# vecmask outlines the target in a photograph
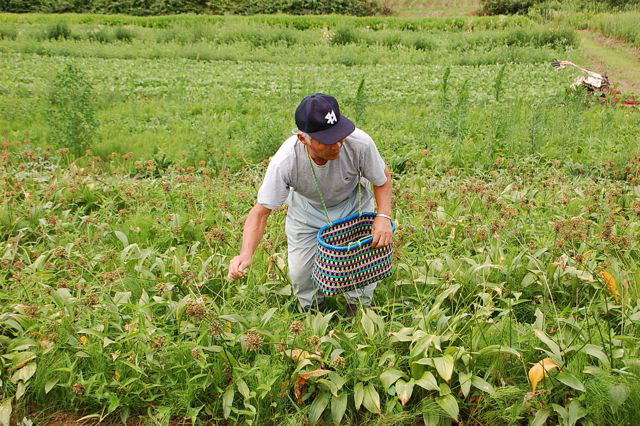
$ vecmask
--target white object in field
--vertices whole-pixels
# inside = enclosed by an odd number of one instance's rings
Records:
[[[554,61],[551,65],[558,69],[563,69],[569,66],[573,67],[581,71],[585,75],[578,76],[572,85],[572,89],[576,89],[577,87],[584,86],[591,90],[610,91],[610,84],[607,76],[599,74],[581,67],[569,61]]]

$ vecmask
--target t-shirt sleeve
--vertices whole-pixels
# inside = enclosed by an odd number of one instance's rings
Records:
[[[289,194],[290,187],[289,172],[283,162],[272,159],[267,168],[263,182],[258,192],[257,202],[262,205],[272,210],[280,208],[285,202]]]
[[[375,186],[380,186],[385,184],[387,180],[385,173],[385,164],[373,140],[369,138],[369,143],[367,143],[363,155],[363,161],[361,165],[362,175]]]

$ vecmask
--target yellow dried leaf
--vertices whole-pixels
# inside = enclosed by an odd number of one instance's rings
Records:
[[[312,371],[300,374],[299,377],[303,379],[303,380],[307,380],[312,377],[320,377],[327,374],[331,373],[331,371],[330,370],[322,369],[317,369]]]
[[[532,387],[532,391],[535,392],[537,385],[544,377],[545,373],[555,368],[560,368],[551,358],[545,358],[539,362],[534,365],[529,371],[529,378]]]
[[[294,387],[294,394],[297,400],[301,402],[304,395],[304,387],[309,379],[313,377],[320,377],[330,373],[330,370],[321,369],[317,369],[312,371],[300,374],[296,380]]]
[[[115,372],[115,377],[114,377],[116,381],[119,381],[121,377],[121,373],[117,370]]]
[[[307,359],[314,359],[319,360],[320,358],[318,354],[316,353],[311,353],[307,351],[300,349],[294,349],[290,351],[288,350],[284,352],[291,358],[297,361],[301,361]]]
[[[604,270],[599,273],[606,284],[609,290],[613,295],[616,302],[617,303],[619,303],[619,294],[616,280],[615,279],[611,274]]]
[[[89,339],[85,336],[81,336],[80,339],[80,341],[81,345],[85,346],[89,343]]]

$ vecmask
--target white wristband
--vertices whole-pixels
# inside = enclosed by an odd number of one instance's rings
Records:
[[[388,215],[380,213],[377,213],[376,216],[379,216],[387,218],[391,221],[392,221],[392,217]]]

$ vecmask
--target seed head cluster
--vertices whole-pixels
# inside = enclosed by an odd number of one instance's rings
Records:
[[[204,319],[209,315],[209,311],[206,307],[205,302],[202,297],[195,299],[191,299],[187,301],[186,306],[186,314],[190,317],[200,321]]]
[[[245,340],[248,348],[253,351],[257,351],[261,349],[263,345],[263,338],[258,333],[254,332],[248,332],[246,335]]]
[[[291,323],[290,328],[291,332],[296,335],[299,335],[303,333],[305,328],[303,322],[298,320],[296,320]]]

